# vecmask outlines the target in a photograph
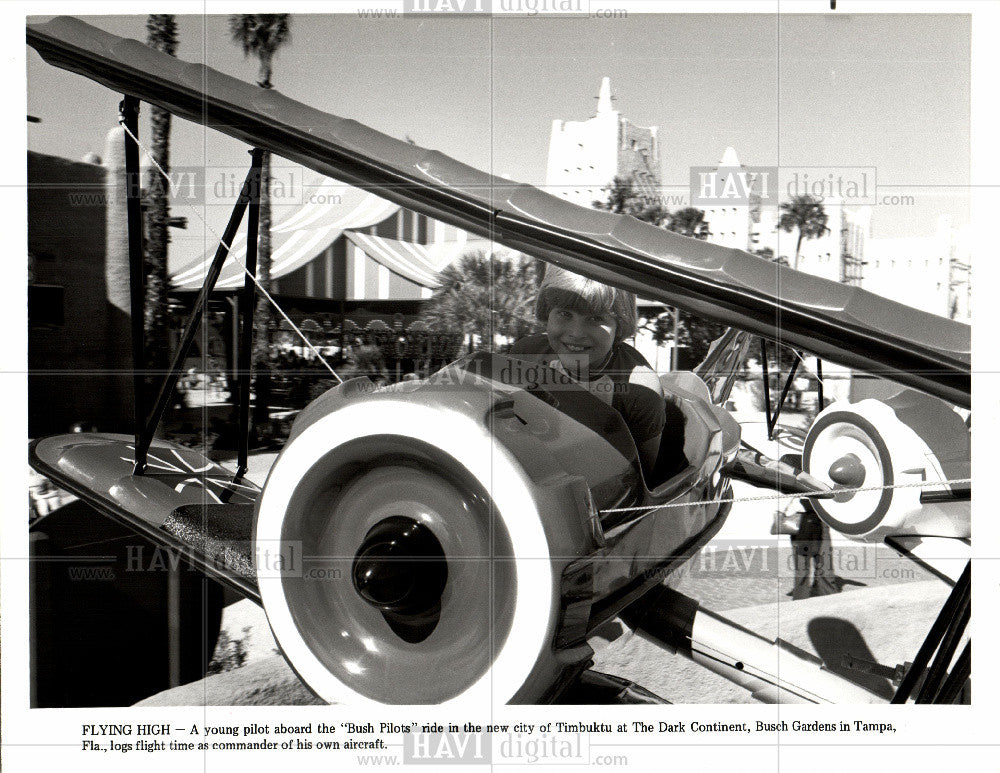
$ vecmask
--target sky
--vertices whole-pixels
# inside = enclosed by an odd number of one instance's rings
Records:
[[[669,191],[686,192],[690,167],[716,164],[727,146],[734,146],[743,164],[791,167],[876,167],[880,195],[909,194],[915,201],[909,205],[875,205],[873,236],[931,236],[939,214],[950,214],[957,226],[969,221],[970,143],[970,17],[962,14],[851,15],[633,14],[622,20],[575,17],[409,17],[375,20],[352,14],[291,16],[291,41],[276,56],[273,80],[276,88],[292,98],[452,156],[475,167],[537,185],[543,183],[552,119],[584,120],[594,112],[601,77],[610,76],[615,107],[636,124],[659,126],[663,182]],[[104,154],[104,137],[116,121],[119,94],[48,65],[30,48],[27,52],[27,110],[43,122],[28,125],[28,149],[80,160],[87,153]],[[228,37],[225,16],[179,16],[179,56],[252,81],[257,67]],[[223,136],[174,119],[171,164],[246,167],[246,147]],[[115,34],[145,39],[145,15],[81,17]]]

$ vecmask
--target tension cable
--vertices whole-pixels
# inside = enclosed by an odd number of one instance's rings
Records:
[[[261,293],[301,339],[339,383],[344,383],[342,379],[297,325],[292,321],[257,278],[247,270],[245,263],[232,252],[231,245],[225,243],[222,237],[207,223],[198,210],[188,203],[188,207],[202,223],[208,232],[212,234],[218,242],[226,247],[230,256],[243,271],[253,282]],[[148,159],[166,181],[172,193],[175,193],[174,184],[168,175],[157,162],[150,152],[127,127],[123,125],[124,130],[144,153]]]

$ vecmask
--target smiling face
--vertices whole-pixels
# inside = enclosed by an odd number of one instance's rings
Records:
[[[596,368],[602,365],[610,353],[615,340],[617,329],[615,317],[609,313],[596,313],[568,308],[561,306],[554,306],[550,311],[547,318],[546,332],[550,345],[567,368],[578,369],[580,365]]]

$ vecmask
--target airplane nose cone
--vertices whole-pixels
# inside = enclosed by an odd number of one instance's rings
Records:
[[[835,461],[829,469],[828,474],[831,480],[839,485],[851,488],[863,487],[866,477],[866,470],[862,462],[855,454],[849,453]]]
[[[447,563],[440,544],[429,529],[409,518],[390,517],[373,528],[356,555],[352,572],[355,589],[366,602],[382,611],[412,615],[424,613],[439,603],[447,578]]]
[[[393,543],[377,543],[367,546],[359,556],[354,568],[354,580],[356,588],[363,598],[374,606],[391,609],[407,598],[413,589],[416,579],[412,565],[395,555],[395,547]]]

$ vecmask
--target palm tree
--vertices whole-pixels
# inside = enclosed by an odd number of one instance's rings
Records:
[[[265,89],[271,89],[272,64],[275,52],[290,39],[289,14],[243,14],[229,16],[229,29],[232,41],[241,47],[245,56],[256,55],[259,64],[257,85]],[[269,195],[270,187],[270,152],[264,152],[262,160],[257,276],[262,285],[270,292],[272,288],[271,275],[271,211]],[[261,296],[258,301],[254,317],[255,333],[254,360],[258,363],[267,362],[268,329],[271,313],[267,300]]]
[[[789,202],[783,202],[780,206],[781,213],[778,223],[778,227],[789,233],[797,229],[798,235],[794,259],[793,268],[798,271],[801,246],[804,239],[818,238],[830,230],[827,226],[828,217],[822,203],[822,199],[808,195],[794,196]]]
[[[628,214],[640,220],[691,237],[703,240],[709,237],[709,228],[702,210],[690,207],[671,213],[658,202],[649,200],[636,192],[631,178],[615,176],[610,185],[603,189],[608,192],[607,202],[594,201],[593,207],[621,214]],[[659,344],[671,339],[677,343],[672,351],[672,369],[676,369],[680,342],[686,340],[685,346],[692,351],[700,351],[699,346],[707,350],[708,343],[718,337],[720,328],[700,321],[676,309],[671,309],[660,316],[654,323],[654,338]],[[687,339],[683,333],[689,331]]]
[[[667,222],[669,217],[668,211],[658,202],[642,195],[636,190],[632,177],[615,176],[610,184],[602,189],[608,193],[606,201],[593,201],[592,206],[597,209],[605,210],[618,214],[627,214],[645,222],[660,226]]]
[[[701,240],[706,240],[710,234],[708,223],[704,220],[705,211],[692,207],[686,207],[670,214],[667,226],[668,230]]]
[[[168,305],[169,279],[167,269],[167,254],[169,239],[168,227],[170,223],[167,182],[155,167],[151,166],[147,171],[145,220],[146,232],[144,255],[146,283],[144,323],[146,338],[148,366],[156,370],[166,369],[168,362]],[[170,171],[169,147],[170,141],[171,113],[153,104],[151,110],[151,152],[154,160],[166,173]],[[169,14],[151,14],[146,18],[147,45],[174,57],[177,47],[177,28],[174,16]]]
[[[478,336],[490,346],[496,333],[515,340],[527,334],[533,329],[533,305],[536,292],[535,262],[531,260],[507,259],[481,250],[464,254],[440,273],[441,285],[423,307],[420,318],[433,330],[459,332],[473,337]]]

